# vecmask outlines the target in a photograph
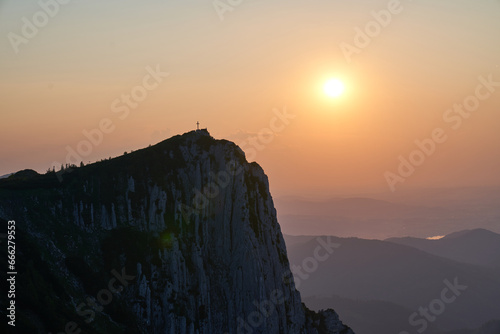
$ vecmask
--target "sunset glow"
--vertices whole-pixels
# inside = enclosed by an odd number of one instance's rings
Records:
[[[2,284],[8,291],[0,301],[4,320],[18,333],[161,333],[165,334],[242,333],[361,334],[414,333],[439,334],[500,334],[500,57],[500,0],[274,1],[0,0],[0,215],[3,268],[9,278]]]
[[[500,95],[496,82],[500,82],[500,43],[496,43],[490,32],[500,30],[499,1],[480,3],[472,16],[469,4],[462,2],[402,2],[398,8],[386,8],[385,3],[320,1],[314,8],[295,1],[257,2],[216,9],[209,3],[202,4],[162,1],[144,3],[128,0],[122,2],[72,1],[60,6],[54,19],[33,1],[28,2],[8,0],[0,4],[0,25],[5,36],[0,41],[0,137],[0,176],[27,168],[43,173],[54,164],[90,162],[120,155],[125,151],[135,150],[196,128],[197,121],[216,138],[234,141],[267,172],[273,194],[329,192],[342,189],[391,191],[384,173],[388,171],[401,178],[391,178],[395,189],[419,186],[455,186],[500,185],[500,166],[498,134]],[[432,155],[422,157],[415,143],[433,139],[433,130],[443,129]],[[455,111],[453,106],[468,103],[478,87],[480,105],[473,111]],[[282,110],[286,108],[289,118],[275,126],[273,109]],[[408,175],[400,176],[400,156],[410,164]],[[45,26],[31,26],[26,21],[50,16]],[[259,135],[262,129],[280,129],[271,135]],[[480,86],[484,80],[492,84]]]

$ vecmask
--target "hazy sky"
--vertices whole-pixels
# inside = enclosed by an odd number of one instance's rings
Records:
[[[456,186],[500,184],[500,0],[337,1],[259,0],[183,1],[149,0],[136,1],[54,0],[0,0],[0,175],[27,168],[43,172],[54,162],[66,163],[68,150],[80,150],[83,162],[99,160],[153,144],[168,137],[194,129],[198,120],[216,138],[226,138],[241,144],[249,156],[261,164],[270,178],[273,194],[322,193],[377,190],[390,191],[386,172],[391,172],[394,188]],[[332,77],[340,78],[346,86],[345,94],[336,99],[327,97],[322,90],[323,82]],[[440,142],[434,150],[427,140],[429,154],[415,152],[415,141],[430,138],[435,130]],[[107,131],[89,147],[84,133],[101,127]],[[419,164],[413,172],[398,172],[401,156]],[[472,112],[447,110],[465,102]]]

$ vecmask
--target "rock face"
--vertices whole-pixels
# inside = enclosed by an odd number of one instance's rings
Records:
[[[204,129],[177,136],[153,146],[110,160],[62,172],[37,175],[25,172],[0,181],[0,219],[15,220],[17,229],[19,286],[26,284],[27,288],[18,297],[18,324],[35,333],[60,332],[76,333],[79,328],[85,333],[194,333],[214,334],[231,333],[352,333],[332,310],[314,313],[304,306],[291,278],[285,246],[264,172],[256,163],[247,163],[243,152],[234,143],[214,139]]]

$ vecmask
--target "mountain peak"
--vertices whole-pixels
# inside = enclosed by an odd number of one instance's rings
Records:
[[[500,237],[500,235],[486,229],[481,228],[477,228],[475,229],[469,229],[451,233],[442,238],[445,239],[450,239],[468,237],[478,237],[483,236]]]
[[[116,158],[77,168],[57,175],[59,180],[51,173],[23,180],[0,180],[0,219],[20,221],[15,231],[20,250],[18,254],[19,272],[31,272],[33,277],[39,277],[39,290],[20,292],[21,305],[37,305],[37,300],[51,300],[54,311],[18,309],[19,314],[35,312],[43,321],[31,324],[23,332],[32,332],[34,327],[45,331],[60,332],[65,326],[65,321],[76,321],[85,332],[124,333],[124,327],[135,333],[231,333],[248,332],[317,334],[322,333],[352,333],[333,311],[314,313],[304,307],[291,277],[285,245],[264,171],[256,164],[247,162],[242,150],[232,142],[214,139],[205,128],[172,137],[157,144]],[[86,311],[85,301],[95,297],[110,279],[110,273],[127,273],[131,280],[109,308],[102,304],[103,311]],[[53,285],[57,286],[58,293],[51,293]],[[66,314],[69,318],[64,320],[59,314]],[[44,254],[43,259],[34,254]]]

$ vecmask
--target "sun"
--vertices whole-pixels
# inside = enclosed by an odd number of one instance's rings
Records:
[[[338,79],[334,78],[330,79],[325,83],[323,88],[325,93],[330,97],[336,98],[342,95],[345,89],[343,82]]]

